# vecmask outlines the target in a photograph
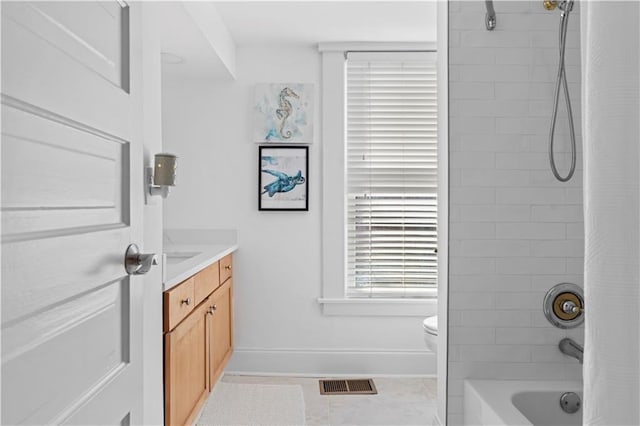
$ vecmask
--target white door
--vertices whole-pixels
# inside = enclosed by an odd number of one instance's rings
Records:
[[[135,4],[129,6],[119,1],[91,2],[1,2],[2,11],[2,329],[2,424],[141,424],[142,392],[142,299],[141,278],[127,276],[123,266],[125,250],[130,243],[141,243],[143,181],[142,164],[140,80],[140,16]]]

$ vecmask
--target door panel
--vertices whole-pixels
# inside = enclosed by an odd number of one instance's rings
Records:
[[[2,224],[6,238],[23,236],[27,233],[64,230],[71,228],[128,226],[129,168],[129,143],[58,117],[46,116],[45,112],[30,108],[29,112],[6,105],[2,112],[2,152],[13,160],[3,165],[2,176],[3,215]]]
[[[82,56],[74,56],[71,45],[78,42],[77,36],[47,38],[39,33],[43,30],[23,16],[20,11],[24,9],[59,7],[77,20],[83,20],[81,9],[96,2],[2,2],[2,94],[18,101],[21,105],[34,106],[89,127],[128,141],[131,135],[131,119],[135,105],[131,103],[129,88],[137,76],[133,75],[138,53],[134,38],[137,34],[124,34],[130,29],[135,29],[139,17],[135,15],[136,7],[126,7],[127,12],[121,12],[128,17],[129,28],[121,27],[122,34],[104,33],[99,38],[116,39],[120,46],[119,55],[126,59],[120,66],[128,70],[121,74],[131,74],[123,84],[118,84],[90,66]],[[89,44],[83,41],[82,45],[89,48]],[[120,8],[117,2],[113,1],[116,6]],[[130,41],[124,43],[123,38]]]
[[[91,396],[88,390],[99,387],[102,382],[112,380],[124,372],[130,359],[128,330],[129,326],[129,280],[126,278],[46,310],[41,314],[28,316],[24,320],[5,325],[3,332],[3,382],[10,384],[10,395],[3,391],[3,424],[45,424],[61,422],[59,407],[71,407],[82,405]],[[77,347],[77,342],[82,342],[81,351]]]
[[[140,87],[140,16],[135,6],[125,7],[115,2],[7,2],[2,4],[2,396],[2,424],[137,424],[141,423],[142,397],[142,287],[142,278],[125,275],[123,254],[130,243],[141,243],[143,190],[140,94],[128,86]]]

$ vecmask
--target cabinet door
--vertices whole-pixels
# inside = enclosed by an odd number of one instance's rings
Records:
[[[232,276],[232,254],[230,254],[220,259],[219,263],[220,267],[220,283],[223,283]]]
[[[182,425],[191,423],[208,394],[208,380],[209,340],[207,322],[209,303],[205,301],[171,332],[165,335],[165,425]]]
[[[220,376],[231,354],[233,345],[232,328],[232,279],[228,279],[223,285],[216,290],[210,298],[208,304],[212,309],[213,314],[210,320],[210,366],[209,368],[210,378],[209,382],[212,389],[215,383]]]

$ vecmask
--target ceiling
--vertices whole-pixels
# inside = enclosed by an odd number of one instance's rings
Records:
[[[214,4],[238,46],[275,44],[298,45],[314,45],[320,42],[425,42],[436,40],[436,1],[242,1],[215,1]]]
[[[263,45],[314,46],[322,42],[431,42],[436,40],[436,0],[390,1],[310,1],[306,0],[290,1],[234,1],[211,1],[237,47]],[[169,54],[163,58],[163,73],[170,75],[204,76],[218,78],[230,78],[229,74],[207,40],[182,5],[182,1],[156,2],[162,33],[162,51]]]

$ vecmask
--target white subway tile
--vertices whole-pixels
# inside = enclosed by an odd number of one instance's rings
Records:
[[[531,215],[529,210],[529,206],[521,205],[511,205],[507,206],[503,205],[473,205],[475,206],[462,209],[459,216],[461,222],[494,222],[498,223],[503,222],[530,222]]]
[[[473,47],[528,47],[531,43],[531,38],[529,33],[525,32],[509,32],[500,30],[494,31],[486,31],[486,29],[479,30],[460,31],[460,42],[462,46]]]
[[[451,327],[449,338],[449,343],[457,345],[467,345],[484,344],[482,345],[493,344],[495,341],[495,328],[491,327]]]
[[[476,99],[483,99],[485,100],[494,98],[494,86],[492,83],[466,82],[451,82],[449,86],[449,100]],[[451,102],[451,104],[456,104],[459,102]]]
[[[531,281],[532,289],[545,293],[552,287],[556,284],[562,282],[571,282],[583,288],[583,280],[580,274],[562,274],[555,276],[533,276]]]
[[[538,170],[530,172],[531,185],[537,187],[557,187],[559,183],[552,173],[549,166],[546,170]],[[581,188],[583,187],[583,173],[578,169],[574,174],[570,181],[563,183],[562,185],[570,187]],[[566,170],[562,170],[563,174],[566,174]]]
[[[531,216],[533,222],[582,222],[583,218],[583,209],[582,205],[533,205],[531,208]]]
[[[453,324],[465,327],[469,327],[473,326],[480,327],[528,327],[531,323],[530,315],[526,312],[499,310],[490,311],[484,310],[465,310],[461,312],[460,324]],[[509,342],[498,342],[496,339],[496,343],[511,343]]]
[[[531,81],[532,72],[528,66],[524,65],[452,65],[451,68],[459,68],[459,76],[461,81],[492,82],[500,81],[503,82],[526,82]]]
[[[530,175],[528,170],[487,170],[461,169],[462,186],[476,186],[485,187],[489,186],[500,187],[519,187],[528,186],[530,179]],[[500,153],[496,153],[496,157],[501,155]]]
[[[496,202],[499,204],[532,204],[555,203],[565,203],[567,200],[567,195],[564,188],[496,188]]]
[[[577,274],[584,273],[584,261],[583,256],[578,257],[580,258],[572,258],[566,259],[566,261],[567,273],[572,274]]]
[[[494,48],[479,48],[458,47],[449,49],[449,64],[454,65],[487,65],[494,64],[496,52]]]
[[[529,149],[529,137],[523,135],[487,134],[477,134],[470,133],[466,134],[458,134],[450,138],[451,143],[450,147],[454,151],[451,145],[455,145],[456,149],[471,152],[481,151],[498,152],[527,152]]]
[[[581,188],[567,188],[566,191],[566,198],[565,202],[568,204],[575,204],[582,205],[583,203],[583,189]]]
[[[553,240],[565,238],[566,232],[566,225],[563,223],[496,223],[496,239],[515,239],[538,240]]]
[[[450,188],[450,203],[453,205],[486,204],[494,203],[496,198],[495,194],[496,188],[485,188],[479,187],[469,188],[464,187],[460,188]]]
[[[529,275],[536,274],[542,275],[557,274],[566,272],[566,263],[565,259],[559,258],[545,258],[524,257],[520,258],[500,258],[496,259],[496,272],[500,273]]]
[[[541,308],[543,297],[541,297],[539,292],[500,292],[495,295],[495,301],[497,309],[508,310],[536,310]]]
[[[494,134],[496,130],[495,118],[477,117],[462,117],[450,116],[450,137],[453,138],[458,134],[468,134],[470,133],[475,135],[480,134]]]
[[[480,310],[493,309],[495,306],[494,300],[495,298],[494,294],[484,291],[480,292],[459,292],[451,293],[449,297],[449,306],[453,309],[460,310],[473,309]]]
[[[496,327],[496,342],[499,344],[521,344],[532,345],[557,344],[563,337],[570,337],[577,341],[582,342],[583,331],[579,329],[573,329],[565,330],[556,328],[550,325],[546,328],[529,328],[507,327]],[[462,321],[464,322],[464,311]]]
[[[520,152],[518,153],[496,153],[496,168],[500,169],[515,170],[546,170],[549,166],[548,156],[540,153],[524,153]]]
[[[582,203],[579,18],[576,4],[570,20],[566,63],[579,147],[578,168],[574,179],[561,185],[551,175],[547,157],[550,116],[558,59],[557,14],[547,12],[536,2],[495,0],[499,28],[492,32],[485,31],[476,15],[484,17],[484,2],[450,2],[450,148],[454,153],[451,158],[450,203],[450,342],[454,348],[449,366],[449,379],[459,384],[448,391],[456,398],[449,417],[462,422],[462,381],[467,378],[512,379],[539,379],[580,378],[580,365],[553,351],[564,334],[582,339],[583,329],[564,331],[553,328],[542,315],[541,302],[547,290],[559,282],[583,283],[582,256],[584,241],[581,207]],[[555,135],[559,169],[564,172],[568,166],[569,132],[565,109],[561,101]]]
[[[529,14],[532,10],[532,5],[536,5],[536,3],[531,1],[507,0],[496,0],[495,5],[496,9],[500,11],[501,14],[509,15],[510,14]]]
[[[458,356],[461,362],[531,362],[531,352],[528,346],[520,345],[464,345],[460,347]]]
[[[510,134],[515,134],[534,135],[548,133],[548,130],[543,130],[549,128],[548,119],[541,117],[530,117],[495,117],[495,130],[497,133]]]
[[[495,154],[491,152],[450,152],[450,167],[452,170],[459,169],[495,169]]]
[[[522,275],[485,275],[481,276],[453,275],[450,276],[450,292],[478,291],[482,290],[490,292],[510,291],[511,292],[526,292],[531,291],[531,277]]]
[[[554,83],[544,83],[522,82],[515,83],[513,82],[495,82],[494,84],[496,100],[504,100],[517,99],[531,101],[535,100],[546,101],[548,105],[551,105],[554,87]]]
[[[567,227],[567,239],[573,239],[584,240],[585,236],[584,225],[583,223],[570,223],[566,225]]]
[[[490,379],[499,380],[503,379],[538,380],[553,380],[559,377],[564,377],[564,370],[567,365],[563,363],[555,364],[551,363],[543,364],[501,362],[497,363],[485,362],[450,363],[449,377],[456,379]]]
[[[533,53],[530,49],[514,48],[496,48],[495,51],[495,63],[501,65],[527,65],[532,64],[534,58]]]
[[[449,264],[451,269],[456,271],[457,274],[462,275],[493,274],[495,271],[495,259],[486,257],[485,258],[459,257],[454,257],[449,260]]]
[[[528,256],[530,252],[530,242],[518,240],[463,240],[459,249],[459,255],[466,257],[494,257],[498,258],[502,257],[506,258]]]
[[[532,356],[532,361],[536,363],[569,363],[571,360],[558,350],[558,343],[549,345],[533,345],[531,350]],[[574,359],[573,362],[577,362]]]
[[[486,30],[484,19],[478,19],[478,14],[474,12],[469,10],[469,8],[465,8],[458,13],[450,15],[449,23],[448,27],[450,31],[453,30]]]
[[[571,240],[563,239],[561,240],[544,240],[532,241],[530,242],[531,248],[531,255],[535,257],[551,257],[574,258],[579,258],[582,260],[584,253],[584,240]]]

